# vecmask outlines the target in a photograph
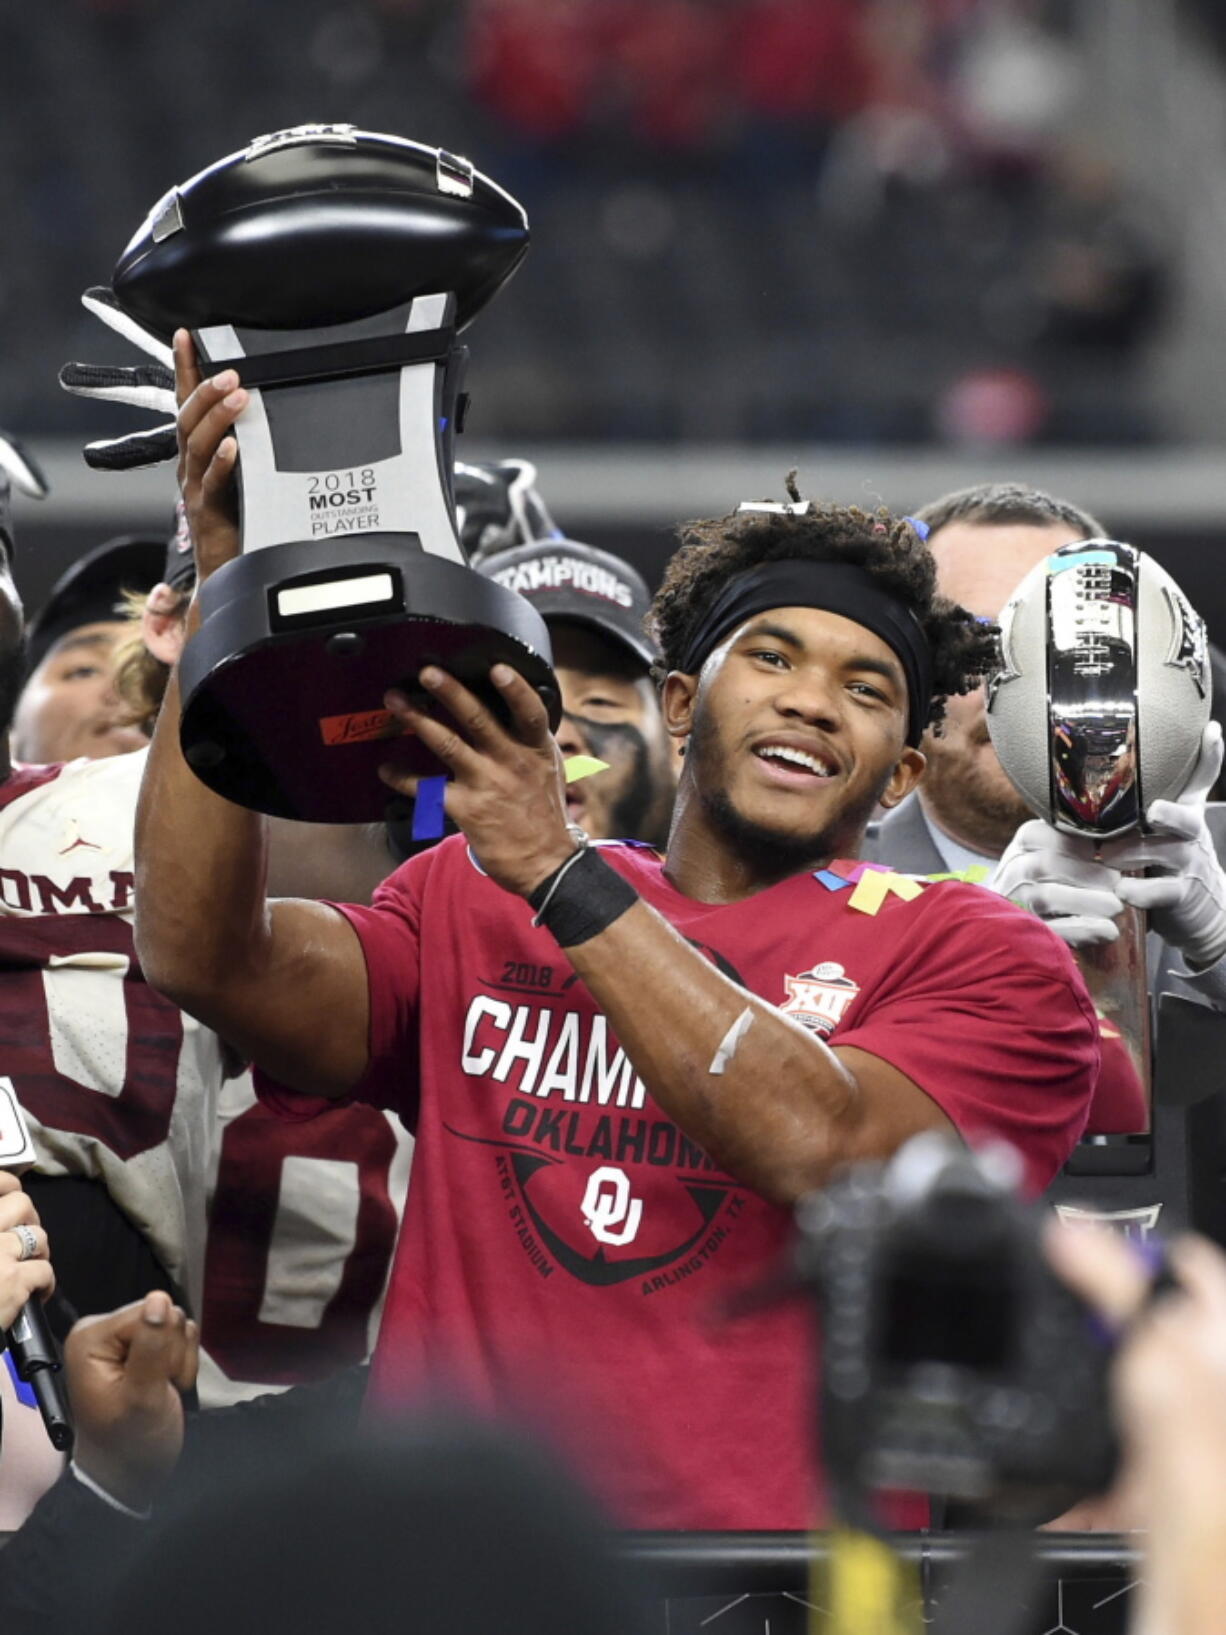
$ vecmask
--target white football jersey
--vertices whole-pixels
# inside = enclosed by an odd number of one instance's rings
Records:
[[[303,1101],[303,1120],[282,1121],[258,1107],[247,1075],[227,1083],[218,1037],[145,985],[132,941],[134,817],[145,752],[55,767],[18,768],[0,788],[0,1070],[9,1076],[27,1116],[43,1173],[97,1177],[150,1243],[200,1319],[204,1346],[199,1394],[206,1407],[326,1375],[370,1354],[403,1206],[412,1141],[397,1121],[371,1109]]]
[[[413,1141],[395,1116],[367,1106],[302,1098],[303,1117],[290,1121],[259,1104],[247,1072],[224,1085],[204,1273],[200,1393],[213,1407],[268,1390],[323,1378],[370,1355],[375,1340],[407,1190]]]
[[[18,768],[0,790],[0,1069],[11,1079],[29,1121],[42,1173],[96,1177],[142,1233],[195,1310],[199,1308],[208,1176],[223,1069],[218,1037],[149,989],[141,977],[132,944],[134,815],[145,755],[140,753],[98,760],[78,760],[57,768]]]

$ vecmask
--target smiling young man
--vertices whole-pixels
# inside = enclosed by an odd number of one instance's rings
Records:
[[[492,670],[514,725],[506,730],[446,673],[424,669],[430,715],[390,693],[389,706],[450,768],[447,808],[463,833],[405,864],[365,909],[265,898],[263,820],[219,799],[194,778],[179,753],[175,683],[155,735],[138,819],[138,946],[147,977],[246,1051],[280,1087],[396,1108],[417,1130],[416,1166],[372,1376],[375,1405],[398,1404],[436,1382],[491,1409],[514,1405],[567,1439],[624,1522],[638,1527],[801,1528],[824,1513],[811,1429],[815,1382],[808,1312],[790,1308],[722,1321],[721,1300],[767,1275],[790,1238],[790,1204],[846,1161],[885,1156],[921,1129],[1005,1136],[1021,1149],[1031,1187],[1053,1176],[1081,1130],[1098,1061],[1095,1018],[1067,950],[1038,922],[990,894],[957,884],[862,891],[834,861],[854,855],[874,804],[902,799],[923,770],[917,743],[945,693],[970,686],[992,659],[992,637],[958,608],[934,600],[932,559],[908,523],[832,507],[795,507],[694,526],[655,603],[667,726],[689,742],[666,859],[641,846],[588,846],[568,826],[559,754],[538,696],[509,668]],[[235,451],[224,431],[247,403],[232,372],[202,383],[179,336],[181,474],[203,579],[235,550],[222,505]],[[266,1088],[292,1113],[294,1095]]]

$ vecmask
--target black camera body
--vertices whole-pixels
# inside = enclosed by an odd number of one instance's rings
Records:
[[[871,1514],[870,1495],[883,1489],[922,1491],[964,1502],[983,1517],[1029,1524],[1053,1518],[1076,1500],[1109,1487],[1118,1460],[1107,1389],[1112,1347],[1091,1311],[1050,1271],[1040,1247],[1041,1211],[1012,1195],[1013,1152],[1006,1148],[975,1154],[940,1135],[914,1137],[887,1165],[860,1165],[798,1207],[800,1277],[818,1295],[822,1329],[822,1461],[841,1516],[863,1526]]]

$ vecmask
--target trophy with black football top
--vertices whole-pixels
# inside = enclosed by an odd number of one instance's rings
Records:
[[[236,425],[242,552],[200,587],[201,626],[181,658],[182,742],[187,761],[204,782],[231,801],[274,815],[327,822],[370,821],[386,816],[393,797],[376,773],[384,762],[426,776],[442,772],[434,757],[385,710],[382,698],[393,685],[424,701],[416,677],[425,664],[441,665],[503,713],[487,675],[494,662],[508,662],[539,691],[556,726],[559,704],[545,624],[526,601],[468,568],[456,533],[452,445],[467,403],[461,387],[467,353],[456,337],[507,281],[527,250],[529,229],[520,204],[469,163],[443,150],[342,125],[311,125],[262,137],[171,190],[152,211],[115,266],[112,289],[119,309],[157,337],[188,327],[206,376],[234,367],[251,398]]]

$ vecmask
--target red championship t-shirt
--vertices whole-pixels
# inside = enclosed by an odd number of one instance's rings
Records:
[[[773,1271],[790,1238],[790,1214],[718,1169],[652,1100],[600,1011],[547,931],[532,928],[532,909],[482,875],[458,836],[409,862],[384,884],[370,908],[343,908],[360,938],[369,970],[371,1066],[357,1097],[399,1112],[418,1131],[414,1170],[371,1380],[374,1403],[408,1402],[427,1384],[493,1410],[513,1404],[568,1445],[623,1524],[643,1528],[802,1529],[823,1515],[815,1451],[816,1364],[806,1303],[729,1318],[726,1300]],[[703,905],[671,887],[654,851],[611,844],[601,852],[720,971],[823,1039],[881,1056],[921,1086],[968,1137],[1005,1137],[1021,1151],[1032,1191],[1051,1180],[1082,1130],[1098,1066],[1098,1024],[1068,950],[1041,922],[991,893],[953,881],[928,886],[911,899],[858,890],[835,869],[795,877],[731,906]]]

